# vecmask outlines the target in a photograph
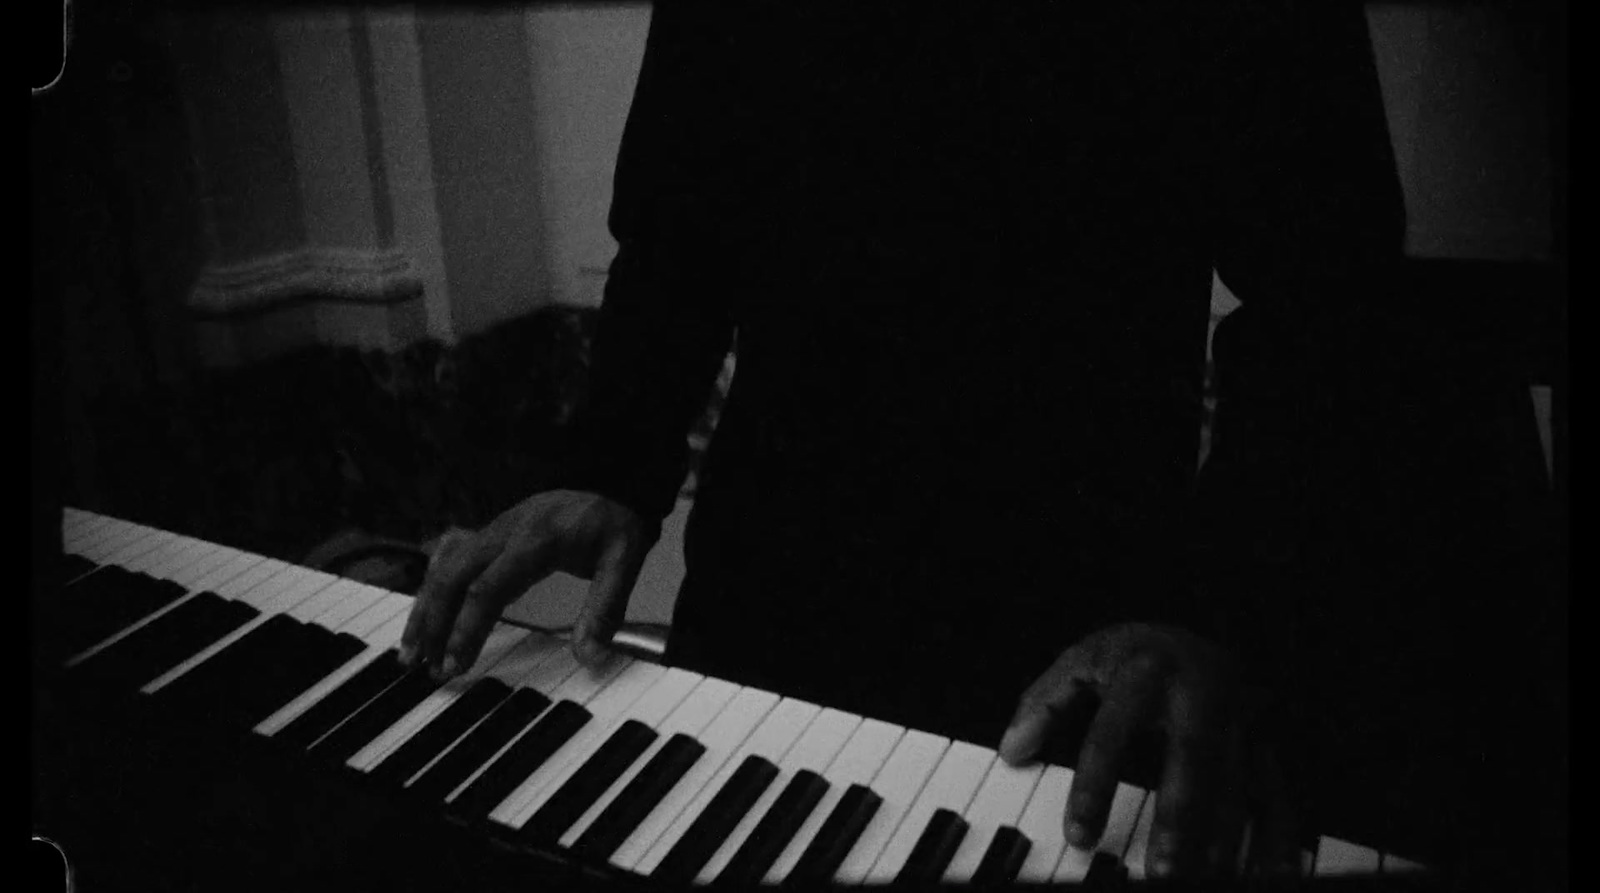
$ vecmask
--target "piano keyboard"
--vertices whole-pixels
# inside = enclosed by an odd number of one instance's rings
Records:
[[[140,697],[231,722],[328,766],[339,766],[511,840],[663,884],[944,882],[982,886],[1020,882],[1092,883],[1105,878],[1139,880],[1154,809],[1152,792],[1121,784],[1106,831],[1095,850],[1086,852],[1064,844],[1061,823],[1073,771],[1065,766],[1007,767],[990,747],[953,740],[624,655],[599,672],[582,668],[559,637],[503,623],[494,629],[473,672],[442,685],[399,666],[396,650],[411,598],[287,563],[89,512],[67,509],[62,526],[69,580],[42,627],[65,676],[138,692]],[[1325,836],[1302,853],[1305,872],[1319,876],[1420,874],[1417,862]]]

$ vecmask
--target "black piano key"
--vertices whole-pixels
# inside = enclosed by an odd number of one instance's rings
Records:
[[[343,763],[393,725],[430,695],[441,687],[442,683],[432,678],[427,668],[417,668],[399,680],[370,701],[310,748],[309,752],[318,759],[331,763]]]
[[[57,568],[57,578],[64,584],[93,571],[100,566],[89,559],[79,555],[63,554]]]
[[[534,689],[525,687],[517,690],[479,725],[447,751],[407,787],[408,793],[426,800],[442,800],[550,706],[548,697]]]
[[[958,813],[946,808],[936,809],[896,877],[896,884],[918,886],[936,884],[943,875],[967,831],[967,823]]]
[[[685,885],[693,881],[777,776],[778,768],[766,759],[752,755],[744,761],[685,831],[684,835],[669,850],[652,874],[652,879],[671,884]]]
[[[882,805],[881,797],[863,785],[853,783],[845,792],[785,880],[785,886],[818,886],[831,880],[871,819]]]
[[[299,751],[307,748],[403,676],[408,671],[399,662],[397,652],[392,650],[383,654],[328,693],[277,732],[272,739]]]
[[[137,688],[197,653],[259,614],[257,610],[243,602],[229,601],[210,593],[202,593],[154,620],[86,660],[78,668],[86,675],[128,688]]]
[[[380,762],[370,773],[373,778],[399,787],[475,724],[486,716],[511,694],[511,687],[500,679],[481,679]]]
[[[1103,851],[1097,851],[1092,856],[1089,868],[1085,874],[1083,885],[1086,890],[1107,891],[1119,888],[1127,878],[1127,870],[1116,856]]]
[[[693,738],[680,733],[671,737],[641,770],[618,794],[574,843],[573,851],[583,857],[599,861],[608,860],[705,752],[705,747]]]
[[[653,728],[636,720],[627,720],[557,789],[521,828],[522,835],[535,840],[552,841],[564,834],[627,769],[632,766],[658,736]]]
[[[564,700],[554,705],[449,804],[451,812],[469,819],[483,819],[550,757],[560,747],[574,736],[592,717],[588,710],[577,703]]]
[[[151,586],[152,578],[113,567],[105,568],[64,588],[60,603],[54,606],[48,621],[60,646],[59,652],[65,657],[94,645],[138,620],[171,603],[186,593],[175,584],[165,587]]]
[[[297,647],[301,650],[278,655],[263,668],[264,672],[250,679],[237,695],[226,703],[228,717],[247,727],[252,727],[268,717],[365,650],[368,644],[358,637],[348,634],[334,634],[315,624],[307,624],[302,628],[308,631]]]
[[[138,585],[145,597],[163,604],[168,604],[188,594],[189,590],[178,582],[168,579],[161,579],[138,573]]]
[[[285,615],[275,615],[156,692],[154,696],[158,702],[178,709],[193,710],[219,705],[227,693],[234,691],[251,672],[258,672],[264,661],[281,656],[284,648],[289,647],[296,621]]]
[[[1031,841],[1014,826],[1001,826],[996,832],[972,878],[971,885],[979,890],[1009,886],[1014,882],[1031,849]]]
[[[63,640],[75,641],[91,634],[89,630],[95,623],[106,623],[113,612],[135,610],[128,603],[127,592],[127,583],[132,575],[120,568],[108,565],[80,579],[70,581],[62,587],[57,596],[41,606],[49,627]],[[112,628],[100,634],[97,638],[83,643],[85,648],[116,629]],[[136,615],[120,625],[136,619]]]
[[[829,785],[820,775],[808,769],[797,772],[717,878],[715,882],[738,889],[756,886],[765,877],[789,843],[826,793]]]

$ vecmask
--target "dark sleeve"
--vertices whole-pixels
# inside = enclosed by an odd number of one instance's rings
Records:
[[[688,428],[703,409],[730,344],[733,330],[725,291],[729,278],[719,266],[726,252],[727,206],[736,200],[735,168],[728,156],[736,151],[742,110],[719,69],[724,47],[695,4],[660,3],[654,9],[639,79],[621,145],[608,224],[620,247],[610,267],[592,351],[588,398],[574,422],[566,485],[606,495],[657,521],[670,512],[686,472]]]
[[[1300,610],[1293,573],[1310,573],[1307,544],[1331,544],[1343,519],[1334,505],[1374,482],[1362,461],[1386,438],[1382,427],[1395,419],[1381,407],[1404,399],[1405,389],[1392,373],[1405,372],[1405,335],[1394,322],[1390,297],[1403,247],[1404,209],[1365,17],[1360,3],[1264,1],[1235,3],[1218,45],[1212,192],[1214,266],[1243,305],[1219,325],[1213,345],[1218,397],[1212,454],[1200,475],[1193,522],[1203,598],[1215,605],[1224,637],[1268,666],[1282,666]]]

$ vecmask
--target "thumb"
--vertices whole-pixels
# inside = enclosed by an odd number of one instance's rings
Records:
[[[580,662],[592,667],[603,663],[610,655],[609,645],[625,616],[629,596],[637,580],[643,557],[627,538],[618,538],[608,545],[597,562],[586,600],[575,628],[573,638],[574,652]]]

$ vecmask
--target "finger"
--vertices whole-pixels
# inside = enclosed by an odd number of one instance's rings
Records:
[[[1242,779],[1225,716],[1217,710],[1210,694],[1196,685],[1176,685],[1168,694],[1167,742],[1162,776],[1147,857],[1147,867],[1153,876],[1168,876],[1175,873],[1191,875],[1204,872],[1210,868],[1212,850],[1229,831],[1224,820],[1230,797],[1243,801]]]
[[[580,662],[592,667],[603,663],[610,657],[609,644],[624,619],[628,598],[637,579],[643,558],[627,539],[618,538],[607,546],[597,561],[589,592],[573,634],[574,651]]]
[[[444,649],[467,585],[489,563],[490,553],[477,537],[459,536],[442,542],[429,566],[429,570],[417,596],[402,639],[401,659],[409,666],[438,662],[443,656]]]
[[[1073,647],[1063,652],[1046,672],[1039,677],[1022,695],[1017,709],[1002,738],[999,748],[1000,757],[1009,765],[1020,766],[1033,759],[1045,744],[1060,715],[1090,689],[1084,677],[1083,659],[1079,648]]]
[[[507,605],[530,586],[547,576],[553,568],[553,543],[546,538],[524,544],[517,544],[505,549],[468,585],[448,639],[438,678],[448,679],[466,671],[475,663],[488,636]]]
[[[1123,759],[1134,733],[1154,717],[1167,676],[1166,662],[1156,655],[1143,653],[1132,657],[1112,681],[1081,747],[1076,771],[1069,791],[1065,828],[1067,842],[1086,849],[1095,843],[1104,827],[1120,776]]]
[[[435,611],[449,589],[451,584],[446,575],[445,558],[458,547],[463,538],[459,532],[452,529],[440,537],[429,557],[429,561],[423,581],[415,595],[400,642],[399,659],[402,664],[409,667],[417,663],[421,653],[426,630],[432,622],[430,615]]]

